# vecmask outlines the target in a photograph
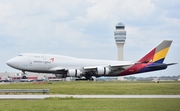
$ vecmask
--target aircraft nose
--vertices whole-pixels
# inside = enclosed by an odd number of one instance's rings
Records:
[[[11,61],[11,59],[7,61],[6,64],[10,66],[11,64],[12,59]]]
[[[18,66],[17,65],[17,62],[15,58],[13,58],[9,60],[5,63],[9,66],[14,67]]]

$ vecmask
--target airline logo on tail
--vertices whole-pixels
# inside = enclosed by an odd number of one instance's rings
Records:
[[[140,73],[152,71],[161,70],[166,69],[168,65],[172,65],[176,63],[164,64],[163,62],[167,54],[169,49],[172,42],[173,41],[168,40],[164,40],[163,42],[158,45],[158,46],[154,48],[148,53],[138,61],[135,65],[131,66],[119,74],[119,75],[123,76],[121,75],[127,75],[132,73],[136,74],[134,73]]]
[[[172,42],[173,41],[168,40],[164,40],[163,42],[158,45],[158,46],[151,50],[151,51],[138,61],[138,62],[143,63],[151,62],[156,63],[163,63],[164,60],[166,56]]]

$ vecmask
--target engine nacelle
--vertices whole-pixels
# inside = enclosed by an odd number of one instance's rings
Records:
[[[74,77],[79,77],[82,72],[80,70],[74,69],[69,69],[67,73],[67,76]]]
[[[106,67],[97,67],[97,74],[100,75],[108,75],[110,73],[110,69]]]

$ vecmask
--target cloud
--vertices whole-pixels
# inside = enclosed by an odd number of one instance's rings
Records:
[[[158,7],[166,10],[166,9],[170,10],[168,9],[179,9],[180,3],[180,1],[176,0],[168,0],[165,2],[162,0],[157,0],[159,1],[155,0],[149,0],[156,5]]]
[[[177,51],[180,46],[179,44],[180,40],[179,36],[180,34],[180,17],[178,13],[180,12],[179,1],[177,0],[166,1],[158,0],[138,0],[134,1],[130,0],[85,0],[78,0],[74,1],[70,0],[63,1],[55,0],[15,0],[0,0],[0,51],[8,56],[0,55],[2,59],[2,63],[4,63],[10,58],[22,52],[28,52],[49,53],[60,54],[78,57],[104,59],[117,59],[116,55],[117,51],[114,39],[115,24],[122,21],[125,25],[125,28],[127,32],[127,37],[125,47],[125,60],[134,60],[138,59],[149,50],[160,42],[165,39],[170,39],[174,41],[172,47],[172,55],[168,58],[176,58],[180,62],[178,58],[179,52]],[[11,68],[1,63],[2,70],[12,70]],[[133,57],[131,56],[133,52]]]

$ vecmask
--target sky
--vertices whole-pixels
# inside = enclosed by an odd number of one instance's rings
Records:
[[[179,0],[161,0],[0,0],[0,66],[0,72],[20,72],[6,65],[6,61],[13,57],[17,56],[20,53],[47,53],[71,56],[80,58],[117,60],[117,47],[115,43],[114,37],[115,25],[119,22],[125,23],[125,29],[127,32],[126,42],[124,46],[124,60],[129,61],[137,61],[159,43],[164,40],[173,40],[173,42],[165,60],[166,63],[175,62],[179,64],[168,67],[167,70],[135,75],[136,76],[144,77],[151,76],[173,76],[180,75],[178,68],[180,68],[180,4]]]

